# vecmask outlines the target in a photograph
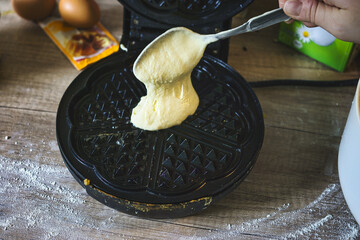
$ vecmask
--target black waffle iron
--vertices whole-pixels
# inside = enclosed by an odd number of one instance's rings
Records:
[[[228,52],[228,41],[223,41],[209,45],[206,53],[192,73],[192,81],[200,99],[200,104],[195,114],[187,118],[181,125],[158,131],[144,131],[133,126],[130,121],[131,111],[146,92],[144,85],[135,78],[132,72],[133,63],[143,47],[161,33],[174,26],[184,26],[201,33],[212,33],[230,28],[231,24],[231,17],[247,6],[252,0],[231,1],[227,0],[187,0],[183,1],[171,0],[120,0],[124,7],[124,31],[121,43],[128,51],[121,50],[84,70],[71,84],[66,91],[59,105],[56,124],[58,144],[66,165],[74,177],[86,190],[89,195],[108,206],[129,214],[153,218],[175,218],[193,214],[206,208],[231,191],[244,179],[252,168],[262,145],[264,134],[264,126],[262,112],[258,99],[248,84],[236,71],[226,64]]]

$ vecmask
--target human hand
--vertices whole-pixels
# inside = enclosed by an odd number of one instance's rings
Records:
[[[284,12],[289,16],[296,20],[302,21],[308,27],[320,26],[339,39],[346,41],[360,43],[360,0],[279,0],[279,6],[284,9]]]

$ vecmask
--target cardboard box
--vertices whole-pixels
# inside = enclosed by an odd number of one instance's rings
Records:
[[[337,39],[332,35],[320,27],[309,28],[299,21],[295,21],[291,24],[281,23],[278,39],[281,42],[314,59],[342,73],[358,51],[358,45],[350,42],[347,42]]]

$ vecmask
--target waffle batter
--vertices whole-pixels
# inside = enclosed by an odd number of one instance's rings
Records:
[[[203,36],[183,27],[177,27],[169,30],[160,36],[147,46],[135,62],[133,71],[136,77],[145,84],[147,91],[147,95],[141,98],[140,102],[132,111],[131,121],[136,127],[147,130],[156,130],[168,128],[180,124],[190,115],[194,114],[199,104],[199,98],[192,85],[191,80],[191,73],[202,57],[206,47],[209,43],[218,40],[214,38],[204,38]]]

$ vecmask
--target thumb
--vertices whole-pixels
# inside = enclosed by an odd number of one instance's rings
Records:
[[[321,1],[315,0],[288,0],[284,5],[283,9],[286,14],[294,19],[307,23],[309,23],[313,25],[317,25],[322,27],[330,32],[335,30],[334,28],[338,23],[334,21],[339,17],[339,9],[331,6]]]
[[[283,7],[284,12],[289,16],[295,19],[299,17],[300,16],[302,11],[303,3],[297,0],[288,0],[290,1],[286,1]]]

